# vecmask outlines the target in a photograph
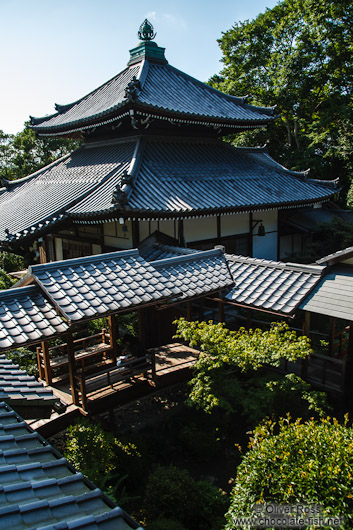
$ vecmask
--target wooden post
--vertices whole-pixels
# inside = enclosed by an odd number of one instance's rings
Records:
[[[309,337],[310,337],[310,312],[306,311],[305,313],[304,320],[302,328],[302,335]],[[307,378],[308,362],[308,358],[306,358],[302,360],[301,367],[301,378],[305,380]]]
[[[193,320],[192,319],[192,303],[193,302],[189,301],[187,303],[187,310],[186,319],[189,321]]]
[[[145,349],[150,345],[150,338],[149,336],[147,340],[146,333],[146,328],[145,315],[146,309],[141,308],[137,310],[138,318],[138,337],[141,344],[142,344]]]
[[[335,327],[336,321],[335,317],[330,317],[329,334],[329,356],[333,356],[334,350],[335,331]]]
[[[351,406],[353,401],[352,383],[353,371],[353,322],[350,322],[349,331],[349,339],[348,344],[347,355],[345,361],[343,379],[343,388],[345,400],[345,405]]]
[[[52,385],[52,373],[50,364],[50,360],[48,342],[46,341],[41,341],[41,346],[43,354],[44,364],[44,370],[46,383],[50,386]]]
[[[115,323],[115,319],[114,315],[110,315],[109,314],[108,319],[110,342],[110,346],[112,350],[112,357],[114,361],[115,364],[117,360],[117,336]]]
[[[42,351],[40,346],[37,346],[36,349],[37,359],[37,363],[39,375],[40,380],[44,380],[45,376],[45,373],[43,367],[42,360],[43,356]]]
[[[252,325],[252,311],[251,309],[247,309],[247,329],[250,329]]]
[[[224,303],[223,301],[219,301],[218,304],[218,322],[224,322]]]
[[[67,345],[68,362],[69,370],[69,376],[71,391],[73,402],[75,405],[79,405],[79,403],[75,381],[75,363],[74,346],[73,342],[72,333],[67,333],[67,341],[66,339]],[[87,396],[82,396],[82,403],[85,398]]]

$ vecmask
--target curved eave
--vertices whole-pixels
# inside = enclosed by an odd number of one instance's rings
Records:
[[[199,209],[170,211],[153,210],[119,209],[113,206],[111,208],[98,211],[87,212],[80,214],[69,214],[68,218],[75,222],[84,221],[94,221],[98,222],[113,218],[121,217],[137,219],[146,218],[166,218],[171,219],[182,218],[201,217],[220,214],[245,213],[255,211],[259,211],[277,209],[285,209],[299,207],[327,201],[338,191],[333,189],[332,193],[327,194],[317,198],[298,201],[290,201],[279,204],[274,202],[272,203],[260,203],[253,205],[235,206],[224,208],[219,207]]]
[[[154,119],[167,120],[184,123],[189,123],[199,125],[210,125],[216,127],[225,127],[241,129],[251,128],[265,126],[274,121],[277,116],[270,116],[263,114],[264,118],[244,119],[232,119],[210,115],[176,111],[167,108],[146,103],[137,100],[133,102],[124,101],[98,114],[82,119],[69,122],[55,126],[35,125],[29,125],[30,128],[40,135],[61,135],[70,134],[103,126],[119,120],[129,115],[131,111],[146,117],[150,116]]]

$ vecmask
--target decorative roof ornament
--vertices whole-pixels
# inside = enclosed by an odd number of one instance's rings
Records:
[[[130,81],[125,89],[125,92],[124,99],[128,99],[126,100],[131,101],[136,100],[141,89],[141,85],[139,80],[134,75],[131,81]]]
[[[156,32],[155,34],[153,26],[146,18],[139,28],[138,35],[139,39],[143,41],[148,41],[153,40],[156,36]]]

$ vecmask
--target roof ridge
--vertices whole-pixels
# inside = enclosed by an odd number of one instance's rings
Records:
[[[179,263],[192,260],[196,260],[206,258],[213,256],[218,256],[216,255],[222,256],[224,255],[221,249],[211,249],[211,250],[195,252],[195,253],[176,256],[171,257],[153,261],[153,267],[161,267],[165,265],[170,265],[173,263]]]
[[[80,263],[91,263],[97,261],[103,261],[110,260],[114,258],[123,258],[135,256],[141,257],[137,249],[128,249],[130,250],[125,250],[108,253],[82,257],[65,260],[57,261],[44,264],[32,265],[29,268],[29,273],[33,275],[37,272],[43,270],[65,268],[69,267],[73,264],[76,265]],[[61,267],[58,265],[61,264]]]

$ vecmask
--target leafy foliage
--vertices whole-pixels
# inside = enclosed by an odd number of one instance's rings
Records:
[[[4,271],[5,270],[0,269],[0,289],[7,289],[11,287],[16,283],[16,280],[15,280]]]
[[[18,364],[21,369],[27,372],[28,375],[32,375],[38,378],[38,372],[37,359],[36,352],[35,352],[28,348],[20,347],[15,350],[6,353],[7,358],[14,362],[16,364]]]
[[[8,273],[16,271],[23,270],[25,267],[24,259],[20,256],[5,251],[1,251],[3,252],[0,252],[0,258],[1,268]]]
[[[53,162],[62,156],[69,153],[80,145],[76,140],[57,138],[37,138],[33,130],[28,128],[29,124],[25,124],[26,126],[24,130],[15,135],[6,134],[0,131],[0,178],[4,178],[7,180],[12,180],[24,177]]]
[[[192,346],[200,349],[201,353],[194,366],[196,374],[191,382],[192,389],[190,395],[190,402],[207,412],[211,412],[213,408],[219,406],[230,412],[234,412],[234,403],[242,403],[249,415],[249,405],[246,401],[254,387],[260,387],[268,393],[271,388],[266,389],[262,373],[255,382],[253,372],[259,371],[264,365],[278,367],[283,359],[294,361],[305,358],[312,352],[309,339],[304,336],[297,337],[295,332],[290,330],[286,323],[273,323],[268,331],[263,331],[259,329],[251,330],[241,328],[237,331],[230,331],[221,323],[217,324],[202,322],[189,322],[182,318],[177,323],[176,337],[184,339]],[[255,398],[254,409],[261,409],[257,403],[267,404],[265,399],[259,400]],[[251,379],[244,376],[247,372],[251,372]]]
[[[227,515],[227,529],[234,529],[234,517],[252,515],[251,507],[257,503],[297,504],[310,503],[322,506],[326,516],[341,515],[346,517],[346,528],[352,528],[353,514],[353,429],[349,426],[347,417],[342,425],[335,419],[325,418],[318,422],[311,419],[303,423],[299,418],[294,422],[288,417],[276,423],[269,421],[265,422],[256,429],[249,445],[249,449],[238,468],[234,487],[231,494],[231,505]]]
[[[263,144],[269,141],[270,153],[288,167],[302,170],[311,167],[313,175],[322,178],[340,177],[346,194],[350,185],[353,120],[352,92],[353,84],[353,42],[351,28],[353,17],[353,6],[351,0],[282,0],[273,9],[268,9],[253,20],[233,24],[232,28],[225,32],[219,42],[223,54],[224,70],[211,78],[210,85],[236,96],[250,94],[250,103],[265,106],[277,105],[280,118],[268,131],[249,131],[236,136],[234,140],[238,145]]]
[[[196,482],[186,470],[172,466],[165,467],[159,466],[149,479],[146,490],[145,504],[148,520],[157,520],[161,518],[171,519],[180,523],[187,528],[195,530],[216,530],[223,521],[223,515],[227,508],[227,500],[220,490],[214,486],[204,481]]]

